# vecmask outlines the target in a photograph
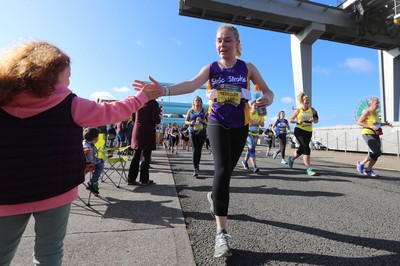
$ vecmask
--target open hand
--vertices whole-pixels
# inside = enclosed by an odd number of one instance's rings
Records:
[[[163,86],[158,82],[150,76],[149,77],[149,78],[152,83],[148,83],[143,81],[137,80],[136,79],[132,85],[133,86],[135,90],[145,93],[149,100],[157,99],[157,98],[165,95],[165,92]]]

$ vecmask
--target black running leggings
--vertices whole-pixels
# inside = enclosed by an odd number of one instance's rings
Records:
[[[296,127],[294,131],[294,134],[296,138],[300,145],[296,152],[296,153],[298,157],[304,154],[305,155],[310,155],[311,151],[310,147],[310,143],[312,135],[312,132],[306,131]]]
[[[190,140],[192,145],[193,153],[193,165],[195,169],[199,167],[200,160],[201,158],[202,148],[204,144],[206,137],[206,135],[194,134],[190,134]]]
[[[238,128],[227,128],[211,120],[208,126],[208,132],[214,160],[214,175],[212,193],[214,212],[216,216],[228,216],[229,194],[229,190],[231,175],[243,151],[248,133],[248,125]]]
[[[285,154],[287,139],[287,134],[280,134],[276,137],[278,137],[279,145],[279,150],[275,153],[277,154],[281,153],[281,155],[283,159],[285,158]]]

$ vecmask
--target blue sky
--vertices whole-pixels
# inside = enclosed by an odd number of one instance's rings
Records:
[[[55,0],[0,0],[0,33],[0,48],[8,47],[21,40],[44,40],[52,43],[59,47],[71,57],[72,64],[71,89],[79,96],[92,99],[99,97],[107,97],[121,99],[136,93],[131,86],[134,79],[147,80],[149,74],[160,82],[175,83],[195,77],[202,67],[218,59],[215,47],[215,33],[221,23],[181,16],[178,13],[179,0],[155,0],[151,1],[133,0]],[[317,126],[355,125],[354,113],[355,107],[362,98],[373,95],[380,96],[379,82],[378,51],[372,49],[319,40],[313,46],[312,74],[313,78],[313,107],[317,109],[321,120]],[[241,59],[252,62],[256,66],[275,95],[275,101],[268,109],[267,123],[272,122],[280,110],[285,110],[289,117],[292,112],[291,107],[295,105],[295,101],[290,46],[290,35],[286,34],[238,26],[243,48]],[[164,101],[191,102],[195,95],[199,95],[205,100],[205,90],[199,90],[192,94],[165,98]],[[318,2],[336,6],[337,0],[319,0]]]

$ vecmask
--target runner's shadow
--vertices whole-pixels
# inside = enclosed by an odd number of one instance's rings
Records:
[[[337,265],[360,266],[392,265],[399,265],[400,257],[398,254],[393,254],[370,257],[358,257],[356,258],[317,254],[313,253],[284,253],[280,252],[276,253],[263,253],[244,250],[232,249],[233,255],[225,260],[225,265],[232,266],[273,265],[285,265],[289,264],[314,265]]]
[[[260,186],[240,187],[236,187],[232,186],[230,189],[230,193],[258,194],[278,195],[289,196],[312,197],[341,197],[346,194],[340,193],[321,191],[308,191],[288,189],[284,189],[273,187],[268,187],[264,185]],[[180,198],[182,197],[181,192],[184,190],[188,190],[202,192],[207,192],[212,190],[211,186],[196,186],[198,187],[184,185],[177,186],[178,195]]]
[[[316,236],[334,241],[375,249],[380,250],[384,250],[389,252],[396,253],[398,259],[399,258],[400,248],[400,243],[399,241],[380,239],[365,237],[357,236],[353,236],[346,234],[342,234],[312,227],[276,221],[258,219],[247,215],[234,215],[229,215],[229,219],[230,219],[248,222],[253,222],[281,228],[295,231],[300,232],[307,234]]]
[[[142,224],[150,224],[169,228],[173,228],[179,225],[184,224],[184,220],[179,217],[182,217],[180,209],[164,206],[164,204],[169,204],[172,200],[162,201],[147,201],[149,200],[139,201],[121,200],[119,199],[108,197],[110,203],[102,217],[104,219],[118,219],[129,220],[133,223]]]

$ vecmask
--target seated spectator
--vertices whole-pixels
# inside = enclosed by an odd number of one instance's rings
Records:
[[[97,196],[99,193],[98,181],[101,174],[104,168],[104,161],[98,158],[97,155],[98,151],[94,144],[98,141],[99,131],[97,128],[89,127],[84,130],[83,135],[84,140],[82,141],[83,149],[85,150],[89,149],[90,150],[86,155],[86,163],[90,163],[95,165],[95,168],[89,181],[87,184],[87,189]]]

